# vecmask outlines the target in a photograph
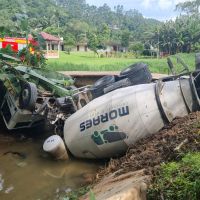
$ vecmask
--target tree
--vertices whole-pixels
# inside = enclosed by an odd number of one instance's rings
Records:
[[[98,34],[98,38],[100,47],[103,48],[107,45],[105,44],[110,41],[111,32],[110,29],[107,24],[104,23],[100,28],[100,29],[97,34]]]
[[[129,45],[130,33],[128,30],[126,30],[122,32],[121,39],[121,43],[122,47],[128,48]]]
[[[43,31],[56,36],[57,35],[63,34],[62,33],[62,29],[54,26],[50,26],[46,28],[43,30]]]
[[[1,13],[0,18],[0,32],[1,36],[7,36],[24,37],[24,33],[17,22],[19,15],[27,17],[29,28],[29,32],[37,35],[40,31],[45,31],[51,34],[65,38],[66,35],[72,35],[75,37],[76,43],[83,39],[87,42],[87,33],[90,32],[94,33],[97,37],[99,47],[103,48],[107,42],[120,43],[127,49],[129,42],[140,41],[145,41],[143,33],[147,31],[153,32],[156,25],[161,24],[158,20],[146,19],[136,10],[125,11],[122,5],[116,6],[114,11],[106,4],[99,7],[88,5],[85,0],[34,0],[30,1],[26,0],[0,0],[0,9]]]
[[[129,50],[130,51],[138,52],[136,51],[141,52],[144,50],[144,46],[141,42],[137,42],[135,43],[130,45]]]
[[[88,36],[88,46],[93,52],[99,56],[97,51],[99,44],[99,42],[96,34],[94,33],[90,33],[89,31]]]
[[[177,10],[180,10],[189,14],[195,14],[199,13],[200,4],[200,0],[192,0],[194,1],[189,0],[188,1],[180,3],[177,4],[176,7]]]
[[[64,41],[64,45],[66,45],[66,50],[68,53],[69,55],[70,53],[72,48],[75,46],[76,42],[76,38],[71,34],[67,34],[66,36],[65,34]]]
[[[130,51],[135,52],[136,53],[136,57],[138,57],[138,55],[140,55],[144,50],[144,45],[140,42],[135,42],[135,43],[130,45],[129,50]]]

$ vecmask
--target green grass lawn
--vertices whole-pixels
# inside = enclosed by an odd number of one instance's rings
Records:
[[[165,58],[161,59],[153,58],[137,58],[139,59],[129,57],[129,58],[124,57],[126,56],[117,57],[105,58],[107,57],[102,58],[98,58],[93,52],[73,52],[69,55],[63,52],[61,52],[60,57],[59,59],[50,59],[46,62],[50,68],[50,69],[58,71],[119,71],[124,68],[134,63],[141,62],[147,63],[151,71],[151,72],[158,73],[167,73],[169,72],[167,64],[167,59]],[[194,54],[179,54],[179,55],[185,62],[190,68],[191,70],[194,69]],[[180,64],[177,64],[175,59],[174,56],[171,56],[172,59],[177,68],[180,69]]]

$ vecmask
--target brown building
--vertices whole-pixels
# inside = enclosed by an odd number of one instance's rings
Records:
[[[44,41],[43,49],[45,52],[45,57],[48,58],[59,58],[59,54],[61,46],[61,42],[62,42],[60,38],[49,34],[44,32],[41,32],[40,35]]]

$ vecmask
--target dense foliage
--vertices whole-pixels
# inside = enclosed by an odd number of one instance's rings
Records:
[[[156,32],[150,40],[153,44],[159,46],[160,50],[166,52],[170,54],[174,54],[180,52],[185,52],[189,53],[190,52],[199,51],[200,49],[200,15],[199,10],[200,4],[200,0],[189,1],[189,0],[188,1],[181,3],[180,3],[175,7],[183,13],[178,17],[177,17],[175,21],[170,20],[163,24],[158,28]]]
[[[98,48],[103,48],[107,42],[120,44],[124,47],[128,47],[131,42],[136,42],[139,40],[144,40],[143,33],[149,31],[153,33],[155,28],[160,22],[153,19],[146,19],[136,10],[125,11],[122,6],[116,6],[113,11],[109,6],[105,4],[101,7],[91,6],[88,5],[85,0],[16,0],[0,0],[0,9],[1,13],[0,18],[0,36],[25,36],[25,30],[22,22],[27,21],[29,26],[27,26],[29,33],[36,34],[42,30],[47,32],[64,38],[65,43],[70,46],[80,43],[89,42],[90,46],[95,49]]]
[[[200,154],[198,153],[194,153],[192,154],[188,154],[179,162],[173,162],[166,164],[162,165],[159,173],[155,179],[153,184],[151,186],[148,193],[148,199],[151,200],[163,199],[184,200],[199,200],[200,198]]]
[[[179,52],[184,52],[199,51],[200,47],[199,41],[200,37],[200,19],[199,8],[200,0],[188,1],[179,4],[175,7],[183,13],[175,21],[171,20],[163,23],[153,19],[146,19],[136,10],[131,10],[125,11],[123,6],[118,5],[113,10],[106,4],[100,7],[93,6],[89,6],[85,0],[16,0],[0,0],[0,9],[1,13],[0,18],[0,36],[25,36],[27,32],[37,35],[40,31],[45,31],[51,34],[60,36],[64,38],[64,42],[69,49],[79,43],[87,43],[90,48],[95,52],[99,49],[103,49],[108,44],[121,45],[126,50],[138,52],[143,52],[147,55],[151,55],[151,52],[156,52],[161,51],[171,55]]]

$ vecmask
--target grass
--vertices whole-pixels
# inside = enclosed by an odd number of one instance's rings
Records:
[[[91,191],[90,186],[87,186],[80,188],[76,190],[70,192],[66,195],[62,196],[62,194],[59,198],[59,200],[76,200],[80,198],[82,196],[87,195],[85,194],[89,193],[89,200],[94,200],[96,199],[94,194],[92,190]]]
[[[167,199],[172,200],[172,199],[177,200],[199,200],[200,198],[200,153],[189,153],[183,157],[181,161],[177,162],[172,162],[165,164],[162,165],[159,173],[155,179],[153,184],[150,187],[148,191],[148,199],[151,200]]]
[[[165,58],[160,59],[154,58],[134,58],[133,56],[126,54],[120,54],[116,57],[110,57],[108,58],[104,57],[99,58],[95,56],[93,52],[73,52],[69,55],[63,52],[60,53],[60,58],[58,59],[49,59],[47,62],[48,66],[50,66],[50,69],[58,71],[119,71],[130,65],[138,62],[142,62],[147,63],[151,71],[151,72],[158,73],[163,73],[167,74],[169,71],[167,64],[167,59]],[[178,54],[185,62],[190,68],[191,70],[194,69],[194,54]],[[173,55],[171,57],[174,63],[176,60]],[[179,69],[180,69],[180,64],[179,64],[175,66]]]

